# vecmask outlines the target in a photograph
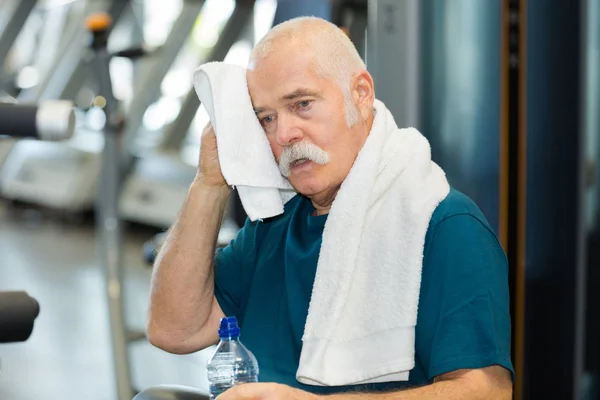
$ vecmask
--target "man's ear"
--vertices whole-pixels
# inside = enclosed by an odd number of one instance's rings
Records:
[[[362,120],[366,120],[371,116],[375,97],[374,92],[374,84],[372,76],[365,69],[354,76],[353,85],[353,99],[362,117]]]

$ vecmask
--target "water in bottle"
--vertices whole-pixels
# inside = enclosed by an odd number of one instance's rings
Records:
[[[239,341],[240,331],[235,317],[222,318],[218,332],[220,340],[214,353],[208,361],[208,375],[210,398],[212,400],[226,390],[238,384],[258,381],[259,370],[257,361],[253,354]]]

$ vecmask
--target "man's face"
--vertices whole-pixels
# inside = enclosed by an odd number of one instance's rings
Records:
[[[359,128],[349,128],[346,123],[343,94],[340,87],[333,81],[319,76],[313,67],[310,52],[301,50],[296,46],[288,46],[287,49],[277,49],[265,58],[259,61],[248,70],[248,80],[249,90],[257,116],[264,129],[277,162],[290,158],[283,154],[286,148],[288,153],[298,143],[308,143],[318,147],[316,161],[291,160],[288,178],[293,187],[302,194],[312,196],[332,190],[337,190],[347,175],[366,137]]]

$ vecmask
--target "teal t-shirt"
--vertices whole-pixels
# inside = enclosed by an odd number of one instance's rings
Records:
[[[215,295],[225,315],[237,317],[241,326],[241,340],[255,355],[259,363],[260,381],[281,383],[320,394],[348,391],[372,392],[418,386],[431,383],[435,376],[457,369],[502,365],[514,374],[510,358],[510,340],[511,336],[507,261],[504,252],[486,220],[478,208],[468,197],[453,189],[434,211],[426,234],[415,342],[415,367],[410,373],[409,382],[396,382],[343,387],[323,387],[300,384],[295,377],[299,362],[303,336],[326,216],[312,216],[314,209],[309,199],[299,195],[288,202],[282,215],[260,222],[247,222],[230,244],[218,252],[215,261]]]

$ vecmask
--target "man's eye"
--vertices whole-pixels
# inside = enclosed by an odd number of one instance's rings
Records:
[[[297,103],[298,107],[302,109],[307,108],[311,105],[311,101],[309,100],[304,100]]]
[[[274,119],[274,117],[272,116],[266,116],[261,119],[261,121],[264,125],[265,124],[271,123]]]

